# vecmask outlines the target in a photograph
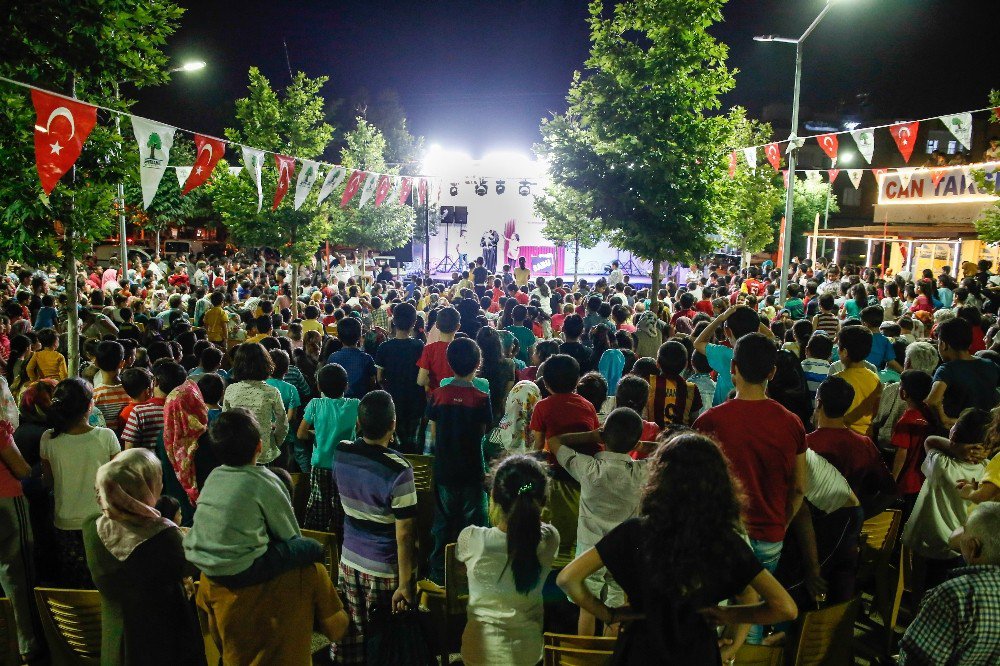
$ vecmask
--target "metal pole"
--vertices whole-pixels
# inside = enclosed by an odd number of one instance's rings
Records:
[[[792,231],[794,226],[793,209],[796,160],[797,152],[793,143],[797,136],[797,131],[799,116],[800,89],[802,58],[802,43],[801,38],[796,44],[796,58],[790,140],[788,158],[788,170],[789,182],[786,191],[785,214],[785,231],[782,241],[782,253],[779,302],[783,305],[786,300],[790,277],[789,273]]]
[[[828,221],[829,217],[830,203],[832,192],[832,186],[833,188],[832,181],[828,186],[828,192],[826,200],[824,219],[823,223],[823,227],[824,231],[828,229]],[[822,253],[825,258],[826,248],[826,240],[824,236],[823,243]]]
[[[120,252],[121,272],[119,283],[124,288],[128,286],[128,259],[125,208],[124,186],[122,181],[119,181],[117,185],[119,233],[120,235]],[[119,137],[123,142],[120,119],[120,114],[115,114],[116,131]],[[116,103],[120,101],[120,91],[118,82],[114,82],[114,87]],[[118,154],[121,154],[121,147]]]

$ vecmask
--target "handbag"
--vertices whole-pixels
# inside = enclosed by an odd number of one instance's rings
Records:
[[[372,610],[365,643],[366,657],[368,666],[428,666],[436,663],[436,659],[426,640],[418,615],[421,611],[414,608],[394,614],[389,607],[374,606]]]

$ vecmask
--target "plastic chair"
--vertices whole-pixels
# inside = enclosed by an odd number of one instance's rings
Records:
[[[324,565],[327,569],[332,582],[336,584],[338,580],[339,572],[339,544],[337,535],[333,533],[313,530],[306,530],[301,530],[302,536],[316,540],[324,547]]]
[[[13,608],[9,599],[4,597],[0,597],[0,663],[5,664],[21,664],[18,643],[16,626],[13,614]]]
[[[850,601],[806,613],[801,620],[794,666],[852,666],[854,657],[853,640],[854,625],[860,606],[860,597]]]
[[[784,648],[779,646],[774,646],[752,645],[744,644],[737,652],[733,666],[784,666]]]
[[[455,553],[456,544],[452,543],[445,546],[445,586],[441,587],[428,580],[420,580],[417,585],[421,610],[429,612],[431,621],[427,625],[434,628],[433,642],[443,664],[449,663],[449,654],[460,651],[462,637],[467,619],[466,612],[468,601],[468,578],[464,564],[457,561]]]
[[[857,580],[860,587],[874,580],[878,581],[887,570],[892,561],[892,555],[899,537],[902,520],[902,511],[892,509],[883,512],[865,521],[861,529],[862,544],[859,570]]]
[[[67,665],[100,664],[102,629],[100,592],[93,590],[78,590],[43,588],[35,588],[36,598],[45,636],[54,666]]]
[[[290,473],[292,484],[292,502],[293,510],[297,520],[301,524],[304,520],[310,492],[310,482],[308,474],[300,473]]]
[[[586,636],[546,632],[543,637],[544,639],[544,644],[556,647],[566,647],[579,649],[603,651],[613,651],[617,639],[616,637],[594,636]]]
[[[416,540],[418,569],[423,575],[427,575],[433,544],[432,529],[436,507],[435,486],[433,467],[434,456],[412,454],[405,454],[405,458],[411,465],[413,469],[417,501],[416,530]]]
[[[856,646],[862,653],[875,658],[888,658],[892,655],[897,636],[896,632],[905,584],[905,562],[909,554],[905,546],[900,552],[898,560],[889,566],[884,576],[875,581],[876,591],[871,604],[873,611],[878,614],[879,622],[873,622],[871,613],[859,623]]]
[[[561,646],[544,645],[544,666],[610,666],[614,652],[606,650],[594,650]]]

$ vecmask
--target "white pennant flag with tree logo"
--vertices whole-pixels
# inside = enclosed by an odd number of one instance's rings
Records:
[[[333,166],[325,178],[318,195],[317,204],[322,204],[329,196],[344,180],[346,176],[346,169],[342,166]]]
[[[244,166],[246,171],[254,182],[256,186],[258,195],[258,212],[260,212],[262,205],[262,172],[264,152],[247,146],[241,146]]]
[[[756,148],[751,147],[749,148],[744,148],[743,151],[746,161],[751,170],[755,170],[757,165],[757,157]]]
[[[863,175],[863,170],[859,169],[847,169],[847,173],[850,180],[855,189],[858,189]]]
[[[168,163],[170,150],[172,146],[175,128],[137,117],[131,115],[131,120],[134,132],[139,148],[140,181],[143,199],[143,208],[147,209],[155,195]]]
[[[301,207],[319,176],[318,163],[314,161],[305,160],[301,160],[302,166],[296,182],[296,188],[293,205],[294,209],[297,210]]]
[[[951,115],[941,116],[940,119],[966,150],[970,150],[971,146],[972,128],[972,118],[971,113],[960,113]]]
[[[375,173],[367,173],[366,178],[362,187],[359,203],[359,209],[364,207],[374,194],[379,180],[379,174]]]
[[[194,167],[187,167],[177,166],[175,170],[178,181],[179,187],[183,189],[184,186],[193,168]]]
[[[229,173],[232,176],[238,177],[242,171],[243,167],[239,166],[231,166],[227,168]]]
[[[871,164],[874,150],[874,134],[872,130],[868,129],[862,129],[860,130],[855,130],[850,133],[858,147],[860,152],[868,164]]]
[[[916,167],[902,167],[897,169],[897,174],[899,178],[901,186],[901,189],[906,190],[908,187],[916,170]]]

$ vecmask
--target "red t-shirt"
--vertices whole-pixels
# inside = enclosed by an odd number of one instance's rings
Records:
[[[431,392],[439,388],[441,380],[455,375],[447,359],[447,352],[448,342],[439,341],[425,346],[416,367],[428,370],[430,381],[427,390]]]
[[[788,496],[795,479],[796,456],[804,455],[806,448],[804,428],[800,419],[774,400],[749,400],[731,399],[707,411],[692,424],[696,430],[715,436],[731,464],[734,475],[741,483],[747,498],[746,518],[748,533],[751,538],[768,542],[779,542],[784,540],[789,509]]]
[[[689,309],[685,310],[680,310],[674,313],[670,321],[671,325],[675,325],[678,318],[683,317],[689,317],[687,318],[692,319],[697,315],[697,311],[693,309]]]
[[[551,320],[551,327],[553,332],[556,333],[561,332],[564,321],[565,321],[566,315],[560,313],[552,315]]]
[[[896,484],[888,481],[891,476],[877,448],[870,438],[856,432],[849,428],[819,428],[806,436],[807,446],[830,462],[845,478],[859,499],[870,497],[883,489],[887,490]]]
[[[6,464],[0,463],[0,498],[8,498],[19,497],[23,495],[22,486],[20,480],[16,478]],[[14,445],[12,424],[7,421],[0,421],[0,451],[6,450]]]
[[[547,438],[565,434],[587,432],[599,429],[600,425],[596,411],[591,403],[575,392],[563,394],[553,394],[537,403],[533,411],[529,426],[531,431],[543,432],[546,442],[545,450],[548,451]],[[595,447],[574,447],[578,452],[592,456],[602,449],[599,445]],[[555,457],[549,454],[549,463],[555,467],[559,467]]]
[[[748,294],[757,297],[761,296],[765,290],[765,284],[755,279],[752,278],[747,280],[743,283]]]
[[[654,442],[661,430],[661,429],[655,422],[642,420],[643,426],[640,441]],[[633,450],[629,454],[632,459],[637,460],[648,458],[648,454]]]
[[[906,457],[897,482],[897,488],[900,494],[909,495],[919,493],[925,478],[921,470],[922,463],[926,455],[924,444],[926,437],[932,433],[932,427],[925,415],[919,409],[907,408],[893,427],[890,443],[895,447],[907,450]]]
[[[711,316],[714,316],[714,310],[711,300],[704,299],[696,302],[694,306],[695,309],[700,312],[703,312]]]
[[[530,303],[530,298],[528,294],[521,291],[517,291],[514,296],[514,297],[518,304],[527,305]]]

